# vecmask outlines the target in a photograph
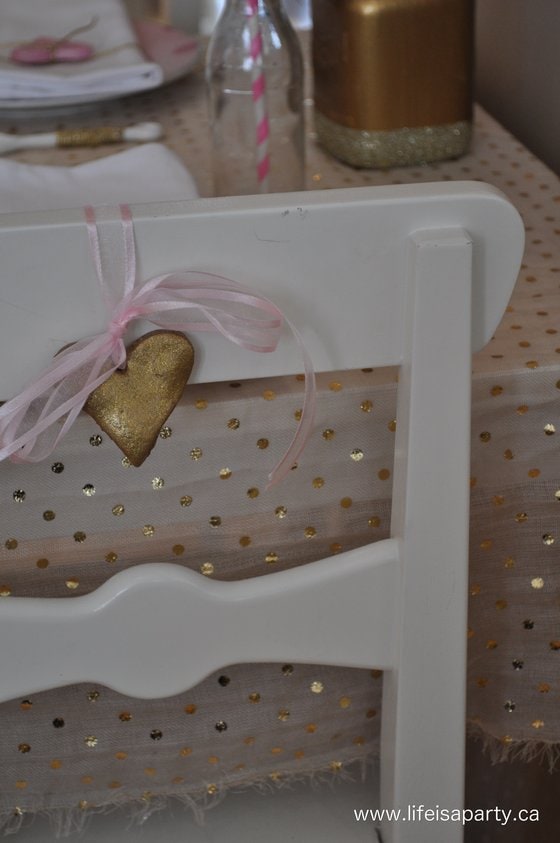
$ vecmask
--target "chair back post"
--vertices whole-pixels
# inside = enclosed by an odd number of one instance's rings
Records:
[[[396,668],[384,674],[382,737],[381,805],[401,811],[407,822],[392,822],[384,829],[384,843],[405,843],[422,838],[421,826],[413,821],[415,806],[461,808],[463,799],[468,537],[471,346],[472,242],[466,231],[454,228],[417,232],[411,236],[404,353],[399,381],[392,520],[392,536],[400,542]],[[457,843],[463,838],[461,825],[432,823],[429,830],[432,843]]]

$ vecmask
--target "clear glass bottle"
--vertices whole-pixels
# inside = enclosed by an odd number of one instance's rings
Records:
[[[303,190],[305,177],[304,156],[303,63],[299,40],[282,5],[282,0],[257,0],[256,17],[251,14],[256,0],[228,0],[211,36],[206,59],[206,81],[208,90],[214,184],[214,194],[220,196]],[[257,25],[262,41],[262,47],[255,58],[250,56]],[[256,101],[253,88],[264,80],[264,94]],[[263,162],[268,155],[268,173],[263,175]]]

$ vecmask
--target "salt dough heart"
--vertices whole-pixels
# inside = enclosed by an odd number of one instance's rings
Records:
[[[127,350],[127,364],[125,369],[115,371],[107,380],[91,393],[83,408],[117,445],[134,466],[140,466],[152,450],[162,427],[183,393],[194,363],[194,350],[189,340],[181,333],[161,330],[148,333],[131,344]]]

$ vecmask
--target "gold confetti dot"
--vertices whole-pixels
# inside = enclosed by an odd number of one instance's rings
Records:
[[[74,533],[73,537],[75,542],[80,543],[86,542],[85,541],[87,537],[85,532],[82,531],[78,531]]]
[[[18,751],[21,753],[25,754],[30,752],[31,750],[31,746],[27,743],[20,743],[18,746]]]
[[[372,669],[370,673],[371,677],[376,680],[381,678],[383,674],[382,670],[376,669]]]
[[[253,692],[249,694],[248,698],[251,703],[255,704],[260,702],[261,701],[261,697],[260,693],[256,692]]]
[[[543,720],[541,719],[536,719],[531,723],[532,727],[538,730],[539,729],[543,728],[545,724]]]
[[[128,457],[124,456],[121,461],[121,465],[126,468],[127,468],[131,467],[131,463]]]
[[[480,688],[485,688],[488,684],[488,679],[484,677],[479,677],[476,681],[477,686]]]
[[[20,704],[20,708],[23,710],[29,710],[31,709],[33,704],[31,700],[27,699],[24,699]]]
[[[531,585],[533,589],[539,590],[543,588],[544,586],[544,579],[541,577],[536,577],[531,580]]]
[[[82,491],[84,495],[88,497],[93,497],[91,496],[95,495],[96,490],[93,484],[87,483],[89,484],[84,485]]]
[[[97,702],[100,697],[100,692],[97,690],[93,690],[89,692],[88,691],[87,697],[88,701],[93,702]]]
[[[528,521],[528,517],[527,513],[523,512],[520,512],[516,514],[515,518],[516,522],[521,523],[527,522]]]
[[[307,733],[312,734],[316,732],[317,728],[316,724],[312,723],[310,723],[306,725],[305,729]]]
[[[47,510],[43,512],[43,516],[42,516],[45,521],[49,522],[54,520],[56,516],[55,512],[51,510]]]
[[[332,391],[337,392],[342,390],[343,386],[339,381],[331,381],[329,385],[329,389]]]
[[[351,497],[343,497],[340,501],[340,505],[341,507],[346,509],[351,507],[353,502]]]
[[[183,507],[187,507],[191,505],[193,500],[192,496],[186,495],[185,495],[180,498],[180,505]]]
[[[283,748],[278,746],[274,746],[276,747],[271,748],[270,752],[274,755],[278,755],[283,753]]]
[[[534,360],[530,360],[525,363],[527,368],[534,370],[534,369],[538,368],[539,364],[538,361]]]
[[[239,544],[243,547],[247,547],[251,545],[252,540],[250,536],[241,536],[239,540]]]
[[[155,528],[153,525],[147,524],[143,526],[142,531],[144,536],[147,537],[152,537],[155,533]]]
[[[23,489],[18,489],[13,492],[13,500],[18,503],[24,502],[26,497],[26,493]]]
[[[257,447],[262,450],[267,449],[269,446],[269,440],[266,438],[259,438],[257,441]]]
[[[66,587],[71,590],[74,590],[78,588],[80,583],[78,579],[76,578],[71,578],[67,580],[66,581]]]
[[[316,535],[316,528],[312,527],[313,526],[309,526],[305,528],[304,534],[306,538],[314,538]]]
[[[505,460],[510,461],[514,459],[514,454],[512,450],[507,448],[504,452],[503,456]]]
[[[516,412],[520,415],[524,415],[529,411],[529,407],[526,405],[521,405],[517,408]]]
[[[498,385],[491,387],[490,394],[493,396],[497,396],[502,394],[503,392],[503,387]]]
[[[46,569],[49,565],[49,560],[45,558],[41,558],[37,560],[36,565],[39,569]]]
[[[113,551],[111,551],[107,553],[105,557],[105,561],[110,564],[115,563],[118,559],[118,554]]]
[[[156,775],[156,768],[150,767],[145,767],[144,770],[145,775],[151,776],[152,777]]]
[[[371,516],[368,520],[368,526],[372,528],[378,528],[380,525],[380,520],[379,516]]]
[[[268,564],[272,564],[278,562],[279,557],[277,553],[273,551],[271,551],[265,556],[265,560]]]
[[[89,442],[90,446],[94,447],[98,447],[102,444],[103,440],[101,435],[97,434],[93,435],[89,438]]]
[[[482,431],[484,432],[480,433],[479,438],[481,442],[486,443],[490,441],[491,439],[491,433],[487,431]]]
[[[211,576],[214,572],[215,569],[213,563],[209,562],[206,562],[200,565],[200,573],[206,576]]]
[[[339,772],[343,767],[343,765],[341,761],[331,761],[329,766],[330,766],[331,771],[335,772]]]
[[[560,651],[560,640],[553,640],[549,642],[549,646],[552,651]]]
[[[547,533],[542,536],[542,540],[545,545],[550,546],[554,544],[555,542],[555,537],[551,534]]]
[[[151,485],[154,490],[158,490],[163,488],[165,484],[165,480],[161,477],[157,476],[153,478],[152,477]]]
[[[210,783],[212,784],[208,784],[206,789],[208,794],[210,795],[214,795],[218,793],[218,788],[216,784]]]
[[[477,596],[481,591],[481,586],[478,584],[473,584],[470,589],[470,595],[473,596]]]
[[[236,418],[232,418],[227,422],[227,427],[231,430],[238,430],[240,426],[240,420]]]
[[[112,514],[115,516],[122,516],[125,512],[125,508],[123,504],[118,504],[112,507]]]
[[[54,719],[53,718],[52,724],[54,728],[63,728],[65,724],[65,722],[63,718],[58,717]]]
[[[0,585],[0,597],[10,597],[12,592],[10,587],[6,585]]]
[[[197,447],[190,450],[190,457],[192,460],[197,461],[201,459],[203,455],[203,452],[201,448]]]
[[[208,763],[212,764],[214,765],[219,763],[219,757],[214,755],[212,755],[208,757]]]
[[[209,520],[209,524],[212,528],[216,528],[222,525],[222,521],[221,517],[217,516],[211,516]]]
[[[187,757],[191,755],[192,753],[192,748],[188,747],[182,747],[179,752],[180,757]]]
[[[342,544],[338,543],[339,542],[335,542],[330,545],[330,551],[333,553],[338,553],[342,551]]]
[[[26,789],[28,784],[26,780],[19,780],[17,781],[16,781],[15,785],[17,789]]]
[[[498,646],[498,642],[494,639],[488,639],[486,643],[486,648],[489,650],[493,650],[497,648]]]
[[[362,450],[358,448],[356,448],[351,451],[350,456],[352,460],[356,462],[362,460],[364,456],[364,454]]]
[[[305,756],[305,752],[302,750],[297,750],[295,751],[294,752],[294,758],[295,758],[299,760],[303,759]]]
[[[208,407],[208,403],[206,399],[197,399],[195,402],[195,408],[199,410],[203,410],[207,408]]]
[[[303,412],[301,408],[299,408],[294,411],[294,416],[295,420],[299,422],[301,420],[302,414]]]
[[[185,553],[185,549],[184,545],[180,544],[174,544],[172,548],[172,553],[176,556],[180,556]]]
[[[284,519],[287,515],[288,511],[286,507],[284,506],[278,506],[275,510],[275,516],[279,519]]]
[[[394,433],[396,430],[397,424],[396,419],[391,419],[393,420],[389,421],[388,426],[389,431]]]
[[[185,706],[184,710],[186,714],[191,715],[195,714],[197,710],[197,706],[194,704],[187,704],[189,705]]]
[[[278,713],[278,720],[284,722],[288,721],[290,714],[289,710],[285,709],[281,709]]]
[[[322,693],[324,689],[324,685],[321,681],[315,680],[310,685],[310,689],[312,693],[318,694]]]
[[[61,769],[63,765],[62,761],[59,759],[52,759],[50,763],[50,768],[54,770]]]
[[[500,599],[495,602],[495,606],[497,610],[503,610],[508,607],[507,606],[508,604],[506,600]]]
[[[547,423],[544,427],[543,429],[546,435],[549,436],[554,435],[556,431],[555,425],[551,423]]]
[[[333,429],[327,428],[329,429],[325,429],[322,433],[322,437],[327,441],[328,441],[332,440],[335,436],[335,432]]]
[[[126,752],[120,751],[115,753],[115,756],[114,756],[116,760],[126,760],[128,756]]]
[[[254,487],[247,489],[247,495],[250,499],[254,499],[258,497],[260,493],[258,488]]]
[[[159,433],[160,438],[165,440],[171,437],[172,435],[172,428],[168,426],[163,426],[165,427],[162,427]]]
[[[118,716],[120,721],[123,722],[130,722],[132,719],[132,715],[131,713],[127,711],[122,711]]]
[[[551,687],[548,683],[543,682],[538,684],[537,689],[540,693],[549,693],[551,689]]]
[[[55,462],[51,467],[52,472],[56,474],[61,474],[64,470],[64,464],[60,462]]]
[[[93,748],[97,746],[98,742],[97,736],[89,735],[84,738],[84,742],[88,747]]]
[[[366,713],[366,718],[369,719],[375,718],[377,714],[377,710],[375,709],[368,709]]]
[[[319,489],[323,487],[325,483],[325,479],[321,477],[317,477],[313,479],[312,484],[314,488]]]
[[[254,745],[255,741],[255,737],[251,736],[249,736],[245,738],[243,742],[245,745],[250,746]]]
[[[536,468],[535,468],[528,470],[528,476],[533,479],[539,477],[541,473],[540,469]]]
[[[150,738],[155,741],[158,741],[162,739],[163,735],[162,731],[158,729],[152,729],[150,733]]]
[[[372,411],[373,407],[373,402],[370,400],[365,400],[361,402],[360,407],[361,410],[366,413],[370,413]]]
[[[294,670],[294,666],[290,664],[286,664],[282,666],[282,674],[285,676],[289,676],[293,674]]]
[[[222,479],[228,479],[232,476],[232,472],[231,469],[227,468],[222,468],[219,473],[219,477]]]
[[[276,398],[276,394],[273,390],[269,389],[263,391],[262,395],[265,400],[270,401],[275,399]]]
[[[385,468],[383,468],[378,472],[378,476],[381,481],[386,480],[390,477],[391,473],[389,469]]]
[[[349,708],[351,705],[351,698],[346,696],[344,696],[340,698],[339,703],[340,708],[345,709]]]
[[[493,543],[492,539],[484,539],[484,540],[480,542],[480,548],[484,550],[488,550],[492,548],[493,544]]]

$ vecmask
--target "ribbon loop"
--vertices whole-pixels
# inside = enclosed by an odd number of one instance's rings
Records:
[[[301,418],[295,435],[287,451],[269,475],[268,488],[287,474],[303,449],[313,426],[315,402],[315,379],[311,361],[300,335],[272,302],[232,279],[205,272],[187,270],[159,275],[142,284],[136,277],[136,257],[132,216],[128,206],[120,206],[124,259],[123,293],[120,300],[104,272],[94,208],[84,208],[91,255],[101,292],[109,314],[107,331],[75,343],[62,350],[40,376],[17,396],[0,407],[0,461],[8,458],[16,462],[39,462],[50,454],[75,420],[90,394],[127,360],[123,337],[129,324],[141,317],[161,327],[184,332],[218,332],[232,342],[248,350],[264,353],[275,352],[284,323],[288,325],[302,353],[305,373],[305,393]]]

